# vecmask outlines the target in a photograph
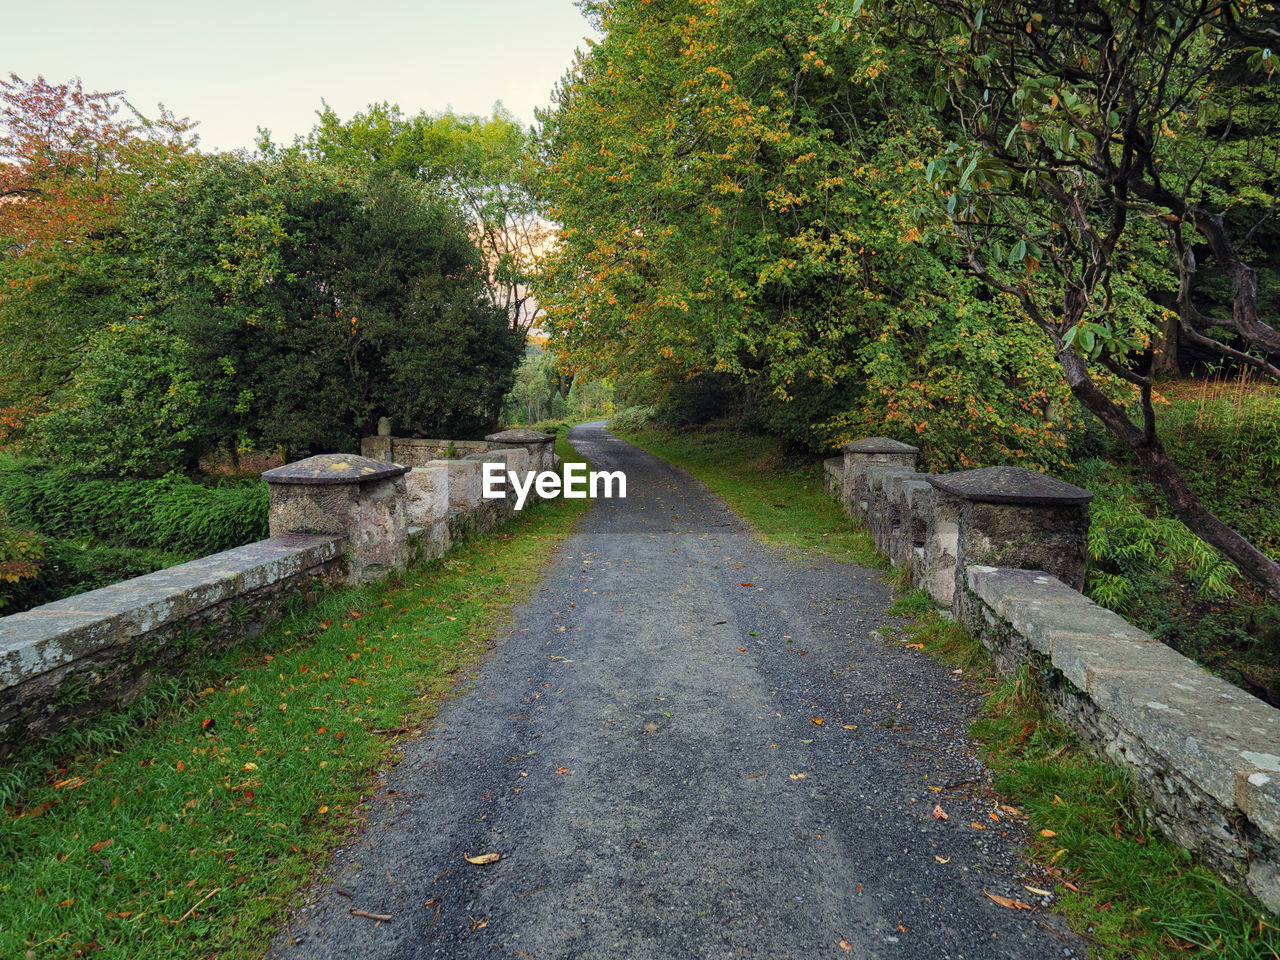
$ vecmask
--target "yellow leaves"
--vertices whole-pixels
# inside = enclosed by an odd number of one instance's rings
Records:
[[[74,777],[54,782],[54,789],[76,789],[82,786],[87,782],[84,778],[78,777]]]
[[[951,861],[951,857],[942,857],[938,855],[935,855],[934,858],[939,864],[946,864]]]
[[[329,807],[326,805],[322,805],[317,808],[317,815],[323,816],[328,813]]]
[[[1032,906],[1021,901],[992,894],[983,889],[983,894],[1004,908],[1011,909],[1034,910]]]
[[[250,762],[246,762],[240,769],[243,771],[255,771],[259,769],[256,763]]]
[[[823,725],[824,721],[823,717],[811,717],[810,719],[812,723],[819,726]]]
[[[488,865],[496,862],[501,859],[501,854],[497,851],[479,855],[473,857],[464,853],[464,859],[468,862],[475,865]]]
[[[1049,838],[1057,836],[1056,832],[1050,829],[1046,828],[1039,831],[1040,835],[1043,837]]]

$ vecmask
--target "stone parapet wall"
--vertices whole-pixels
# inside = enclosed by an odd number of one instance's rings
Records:
[[[472,453],[485,452],[490,449],[490,444],[483,440],[456,440],[425,438],[406,438],[382,436],[364,437],[361,442],[361,455],[374,459],[389,461],[411,468],[426,465],[433,460],[460,458]]]
[[[295,594],[312,603],[317,590],[333,585],[367,582],[444,555],[452,545],[495,530],[514,515],[514,490],[506,499],[483,499],[480,471],[486,460],[523,475],[533,458],[523,439],[489,448],[489,441],[454,441],[454,450],[474,448],[464,459],[425,459],[416,466],[347,454],[321,455],[268,471],[271,538],[0,619],[0,760],[21,741],[44,738],[75,719],[129,704],[159,675],[177,670],[202,653],[232,646],[279,616]],[[540,459],[552,438],[535,434],[528,442]],[[415,456],[448,441],[408,441]],[[376,443],[394,438],[367,438]]]
[[[1234,887],[1254,894],[1269,910],[1280,911],[1280,711],[1213,675],[1082,595],[1088,492],[1014,467],[934,476],[914,472],[915,450],[877,437],[847,446],[843,463],[826,465],[827,487],[851,515],[865,523],[879,549],[971,630],[1007,673],[1028,665],[1057,713],[1088,745],[1125,766],[1164,834],[1190,850]]]
[[[261,631],[266,623],[279,617],[293,596],[314,599],[314,591],[344,578],[345,537],[294,534],[272,538],[0,618],[0,757],[7,756],[18,742],[42,738],[72,720],[107,708],[122,708],[144,691],[157,676],[177,669],[212,650],[226,648]]]

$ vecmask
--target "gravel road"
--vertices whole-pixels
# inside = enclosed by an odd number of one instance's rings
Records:
[[[1016,854],[1026,829],[998,808],[964,733],[978,696],[964,675],[872,632],[894,626],[880,572],[767,547],[721,501],[688,475],[589,424],[572,429],[569,440],[596,468],[627,472],[628,498],[596,501],[576,534],[550,559],[547,576],[470,683],[380,781],[365,830],[336,852],[325,876],[271,947],[277,958],[809,958],[1061,958],[1086,956],[1081,945],[1023,884],[1041,887]],[[1003,908],[983,892],[1032,904],[1034,910]],[[463,860],[493,851],[502,858],[487,866]],[[350,914],[352,908],[393,917],[382,922]]]

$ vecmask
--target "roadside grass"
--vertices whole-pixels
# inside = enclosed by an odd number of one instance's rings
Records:
[[[866,531],[851,520],[825,490],[822,462],[788,460],[776,438],[743,435],[724,429],[707,428],[679,432],[656,429],[621,431],[617,435],[697,477],[749,523],[763,539],[882,569],[888,566]]]
[[[1269,960],[1280,957],[1280,928],[1244,898],[1228,888],[1181,847],[1167,841],[1149,817],[1124,770],[1109,761],[1093,757],[1046,707],[1028,670],[999,679],[985,648],[961,626],[937,614],[925,590],[901,594],[889,611],[906,617],[901,638],[938,658],[983,678],[984,707],[968,734],[979,743],[979,755],[995,775],[994,787],[1029,817],[1033,859],[1045,866],[1057,882],[1057,908],[1071,920],[1073,927],[1098,944],[1094,956],[1122,958],[1209,957],[1236,960]]]
[[[153,687],[126,715],[100,718],[35,752],[6,762],[0,835],[0,957],[34,958],[94,955],[165,960],[178,956],[259,957],[299,886],[310,880],[335,843],[360,826],[376,773],[395,759],[397,737],[417,731],[477,663],[512,606],[528,595],[551,549],[570,532],[588,501],[558,500],[524,511],[498,533],[462,545],[441,560],[384,583],[328,592],[312,610],[297,610],[245,645]],[[580,460],[561,437],[556,450],[567,461]]]
[[[1027,816],[1034,844],[1027,854],[1055,879],[1058,909],[1092,944],[1091,955],[1102,958],[1210,957],[1225,960],[1275,960],[1280,957],[1280,928],[1194,861],[1186,850],[1166,840],[1149,818],[1122,768],[1094,756],[1045,708],[1028,673],[1000,679],[986,649],[961,626],[939,615],[925,590],[900,593],[889,612],[903,616],[902,639],[982,680],[985,708],[968,731],[995,777],[995,788]],[[822,487],[821,465],[793,468],[780,455],[776,441],[715,430],[678,433],[648,429],[618,434],[695,475],[771,540],[848,557],[869,566],[888,567],[865,532],[857,531]],[[901,574],[889,568],[884,578],[902,592],[907,585]]]

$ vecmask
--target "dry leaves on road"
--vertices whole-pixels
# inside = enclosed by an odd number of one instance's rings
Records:
[[[1003,907],[1010,909],[1017,909],[1034,910],[1032,906],[1021,901],[991,894],[984,889],[983,892],[986,896]]]
[[[477,865],[485,865],[497,862],[502,855],[498,852],[492,852],[472,857],[464,853],[464,859],[468,862]]]
[[[950,816],[941,808],[940,804],[936,804],[932,814],[935,819],[948,820]]]

